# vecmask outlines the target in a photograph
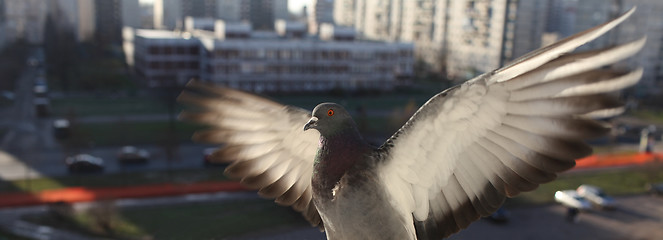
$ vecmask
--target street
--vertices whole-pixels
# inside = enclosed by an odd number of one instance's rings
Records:
[[[35,110],[34,101],[37,97],[33,91],[33,87],[38,73],[37,67],[27,66],[16,83],[14,104],[10,106],[0,110],[0,126],[8,130],[4,136],[0,136],[0,179],[5,180],[30,179],[46,176],[60,176],[68,174],[64,159],[68,156],[63,148],[54,138],[53,134],[52,117],[38,117]],[[180,145],[172,159],[168,160],[165,147],[156,145],[136,146],[150,152],[151,158],[148,164],[135,166],[123,166],[116,160],[119,147],[93,147],[81,152],[104,158],[105,173],[116,173],[122,171],[138,171],[195,168],[202,168],[203,150],[212,146],[197,144]],[[129,116],[138,121],[167,119],[168,115],[150,116],[152,115],[142,116]],[[82,118],[86,122],[102,122],[116,119],[114,117],[98,117]],[[34,57],[38,55],[35,50],[30,54]]]
[[[565,220],[566,208],[556,204],[509,209],[509,221],[504,224],[497,224],[484,219],[472,223],[468,228],[457,233],[448,238],[453,240],[474,239],[546,240],[571,239],[593,239],[612,240],[627,239],[654,240],[663,238],[663,198],[646,195],[637,195],[616,198],[619,207],[613,211],[604,211],[598,210],[580,213],[579,223],[572,223]],[[267,230],[263,232],[241,236],[234,239],[286,240],[291,239],[324,239],[324,234],[313,228],[305,227],[293,229]]]

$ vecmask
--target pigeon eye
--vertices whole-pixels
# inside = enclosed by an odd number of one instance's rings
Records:
[[[327,113],[329,117],[330,116],[333,116],[334,115],[334,111],[331,109],[329,109]]]

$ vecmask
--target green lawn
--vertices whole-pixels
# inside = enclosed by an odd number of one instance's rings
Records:
[[[540,186],[535,191],[524,193],[513,199],[509,200],[509,204],[519,205],[520,204],[539,204],[550,203],[554,201],[554,193],[558,190],[575,189],[582,184],[588,184],[595,185],[602,188],[609,195],[624,195],[642,193],[646,191],[645,187],[647,183],[663,182],[663,167],[652,165],[653,166],[631,169],[619,169],[585,173],[579,172],[573,172],[562,174],[557,180]]]
[[[15,235],[11,233],[10,233],[4,229],[0,228],[0,240],[31,240],[28,238],[26,238]]]
[[[113,116],[130,115],[153,114],[166,114],[168,111],[168,105],[153,97],[108,97],[100,96],[98,97],[73,97],[61,99],[56,99],[52,100],[52,110],[55,116],[67,116],[73,113],[78,117],[91,116]]]
[[[630,115],[655,124],[663,124],[663,111],[651,110],[637,110],[628,114]]]
[[[88,175],[70,175],[58,177],[41,178],[29,180],[0,181],[0,193],[25,192],[23,191],[34,192],[71,187],[88,187],[92,188],[133,186],[149,184],[168,183],[186,183],[216,181],[224,181],[228,180],[223,174],[223,168],[210,168],[206,169],[172,170],[170,173],[166,171],[132,172],[112,174]]]
[[[170,126],[168,121],[150,121],[148,122],[127,122],[105,123],[87,123],[79,124],[74,127],[71,141],[86,144],[92,143],[96,146],[108,146],[152,144],[164,144],[170,141],[175,140],[179,142],[190,142],[194,131],[204,128],[204,126],[186,122],[175,121],[174,139],[170,131]]]
[[[308,224],[298,213],[286,207],[277,206],[270,200],[256,199],[214,202],[180,204],[172,206],[161,206],[117,209],[110,205],[105,205],[101,207],[75,213],[63,218],[53,214],[49,214],[34,216],[26,216],[26,220],[37,223],[72,230],[94,236],[121,239],[221,239],[233,236],[239,236],[257,231],[292,226],[307,226]]]

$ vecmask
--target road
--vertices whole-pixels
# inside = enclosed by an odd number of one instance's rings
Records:
[[[0,126],[9,130],[4,136],[0,136],[0,180],[10,180],[32,178],[38,178],[44,176],[59,176],[67,174],[64,160],[67,154],[54,138],[52,124],[53,119],[37,117],[34,105],[35,96],[33,89],[38,71],[36,67],[26,66],[16,84],[14,104],[10,106],[0,110]],[[100,157],[105,160],[105,173],[113,173],[124,171],[136,171],[159,170],[185,168],[202,168],[202,155],[203,149],[210,146],[195,144],[179,145],[174,157],[168,160],[165,148],[157,145],[137,146],[149,151],[152,156],[148,164],[141,166],[122,167],[116,159],[118,147],[97,147],[88,149],[82,152]],[[130,116],[130,120],[143,121],[158,119],[167,119],[167,115],[150,116]],[[105,116],[100,117],[91,117],[84,121],[101,122],[115,120],[121,116]],[[31,57],[38,55],[34,50]]]
[[[663,239],[663,197],[654,197],[647,195],[638,195],[616,198],[619,209],[612,211],[604,211],[598,210],[580,213],[579,222],[573,223],[565,221],[566,209],[559,205],[549,205],[530,207],[522,207],[509,210],[510,214],[509,222],[505,224],[496,224],[487,220],[480,220],[471,224],[468,228],[447,238],[451,240],[478,239],[541,240],[576,239],[587,239],[620,240],[625,239],[654,240]],[[293,229],[268,231],[242,236],[234,239],[276,240],[299,239],[324,239],[324,235],[315,229],[306,227]]]

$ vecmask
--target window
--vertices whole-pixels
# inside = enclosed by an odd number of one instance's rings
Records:
[[[159,53],[158,47],[154,46],[151,46],[148,48],[149,54],[155,55],[158,55]]]
[[[199,53],[199,48],[197,46],[193,46],[189,48],[189,54],[196,55],[200,54]]]
[[[185,48],[180,46],[181,47],[177,47],[176,50],[177,54],[180,55],[184,55],[186,51]]]

